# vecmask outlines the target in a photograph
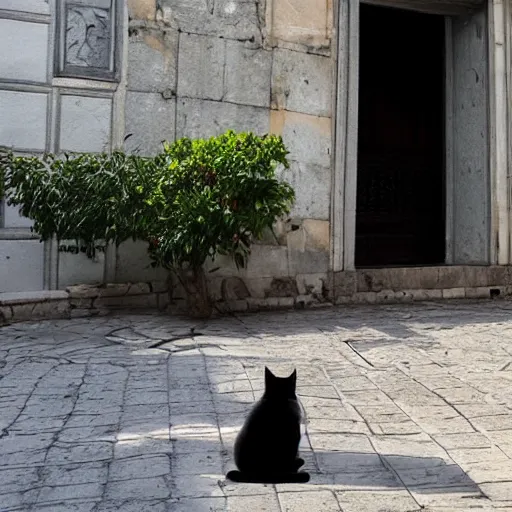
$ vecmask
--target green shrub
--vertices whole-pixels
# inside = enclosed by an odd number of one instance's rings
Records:
[[[169,170],[169,180],[164,180],[153,196],[160,213],[159,234],[150,248],[150,254],[155,263],[166,268],[201,267],[208,257],[214,259],[216,254],[233,255],[237,267],[245,266],[252,237],[260,238],[265,228],[271,227],[275,220],[287,212],[294,199],[294,192],[289,185],[278,180],[274,174],[277,163],[287,167],[286,150],[280,137],[272,136],[258,137],[252,134],[236,134],[230,131],[223,135],[206,140],[182,139],[170,145],[166,145],[163,153],[156,159],[161,167]]]
[[[206,140],[181,139],[171,144],[165,144],[162,152],[154,158],[147,158],[116,151],[111,154],[45,155],[41,157],[17,157],[10,151],[0,153],[0,182],[5,181],[4,193],[10,205],[19,206],[22,214],[34,221],[34,229],[44,241],[54,236],[59,240],[76,239],[91,247],[100,241],[117,245],[130,238],[147,241],[152,264],[176,271],[185,286],[184,271],[192,272],[195,280],[205,280],[201,268],[208,258],[214,259],[217,254],[232,256],[237,266],[242,267],[246,265],[252,239],[261,237],[265,228],[270,228],[277,218],[287,213],[294,199],[294,192],[289,185],[277,179],[275,172],[277,164],[288,168],[287,153],[281,137],[269,135],[260,137],[253,134],[229,132]]]

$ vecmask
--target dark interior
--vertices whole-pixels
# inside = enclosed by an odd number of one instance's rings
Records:
[[[444,17],[378,6],[361,4],[360,23],[360,64],[358,161],[355,263],[357,267],[428,265],[445,263],[444,156]]]

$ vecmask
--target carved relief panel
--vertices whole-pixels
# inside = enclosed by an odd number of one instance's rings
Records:
[[[120,24],[122,20],[119,12],[121,3],[116,0],[58,0],[57,23],[56,59],[55,76],[86,78],[114,81],[118,78],[119,54],[117,40],[121,29]]]

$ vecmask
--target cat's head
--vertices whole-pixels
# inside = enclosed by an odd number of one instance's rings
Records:
[[[269,398],[275,398],[292,399],[296,398],[295,389],[296,391],[296,381],[297,373],[295,369],[289,377],[277,377],[265,366],[265,395]]]

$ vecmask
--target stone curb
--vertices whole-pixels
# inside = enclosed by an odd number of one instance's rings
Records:
[[[161,283],[122,283],[103,285],[80,285],[68,287],[67,290],[11,293],[0,293],[0,326],[8,323],[47,319],[77,318],[106,315],[113,311],[126,309],[155,310],[175,314],[187,313],[184,299],[172,299]],[[350,295],[338,297],[337,302],[321,301],[314,295],[298,295],[294,297],[285,297],[249,298],[234,300],[220,300],[215,303],[218,314],[327,307],[335,305],[382,304],[458,299],[492,299],[509,297],[512,293],[512,286],[489,286],[487,287],[405,290],[401,291],[385,290],[378,292],[360,292]]]

